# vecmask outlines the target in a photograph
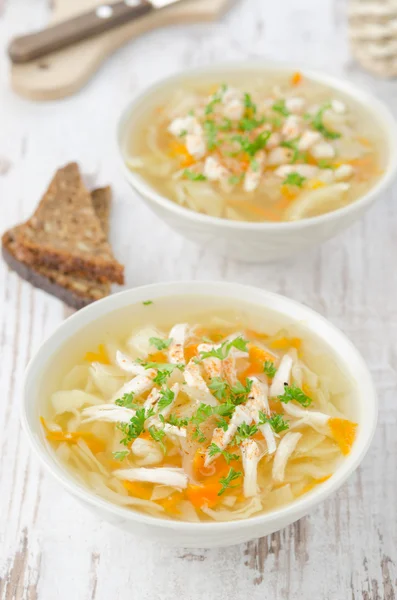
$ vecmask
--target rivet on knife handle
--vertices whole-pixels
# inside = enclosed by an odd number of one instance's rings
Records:
[[[58,50],[121,25],[149,13],[154,8],[148,0],[126,0],[112,4],[101,5],[92,10],[38,32],[14,38],[8,48],[9,57],[13,63],[21,63],[28,62],[54,51]]]

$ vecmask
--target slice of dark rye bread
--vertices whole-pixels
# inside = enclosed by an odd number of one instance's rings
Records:
[[[19,276],[28,281],[33,285],[55,296],[73,308],[79,309],[93,302],[110,294],[111,288],[109,283],[101,283],[64,274],[56,270],[41,266],[37,267],[24,264],[16,258],[16,244],[14,234],[15,227],[4,234],[2,240],[2,254],[5,261]],[[103,231],[108,235],[111,198],[110,186],[93,190],[91,196],[95,211],[100,221]]]
[[[104,283],[114,282],[122,284],[124,280],[123,266],[116,261],[94,208],[92,199],[81,178],[77,163],[71,163],[57,171],[47,190],[31,218],[23,224],[14,228],[13,235],[15,242],[15,258],[27,265],[40,266],[55,269],[63,273]]]

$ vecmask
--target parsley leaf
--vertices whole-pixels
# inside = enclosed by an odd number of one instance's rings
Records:
[[[217,415],[223,417],[231,417],[235,409],[235,405],[227,401],[217,406],[213,406],[202,403],[199,406],[196,412],[190,419],[190,422],[195,425],[195,429],[193,433],[193,437],[199,439],[199,441],[205,441],[206,439],[201,430],[199,426],[212,416]]]
[[[160,351],[168,348],[172,342],[172,340],[170,339],[166,339],[164,340],[160,338],[154,337],[150,337],[149,339],[149,343],[154,346]]]
[[[174,401],[175,395],[173,391],[170,388],[166,387],[168,388],[163,388],[160,392],[160,398],[157,404],[158,410],[161,411],[165,409],[168,406]]]
[[[164,454],[166,454],[166,447],[163,441],[163,439],[165,435],[165,431],[162,429],[156,428],[155,426],[151,426],[147,429],[151,437],[157,442],[158,442]]]
[[[113,456],[115,460],[122,461],[126,458],[129,453],[129,450],[124,450],[126,451],[119,451],[113,452]]]
[[[217,147],[218,143],[217,138],[217,127],[214,121],[210,120],[206,120],[203,125],[204,131],[206,138],[207,146],[208,150],[213,150]]]
[[[148,362],[144,364],[142,363],[146,370],[152,368],[158,371],[156,375],[153,380],[156,383],[160,385],[164,384],[170,375],[171,375],[175,368],[182,370],[184,369],[184,365],[182,364],[160,363],[152,362]]]
[[[254,435],[258,432],[258,428],[256,424],[249,425],[246,423],[242,423],[237,429],[237,430],[236,434],[234,438],[234,442],[236,445],[240,445],[242,441],[251,437]]]
[[[145,300],[147,301],[143,301],[142,304],[146,306],[153,304],[153,301],[149,300]]]
[[[227,89],[227,85],[226,84],[222,84],[222,85],[218,91],[214,94],[213,95],[209,103],[206,105],[205,110],[205,114],[207,115],[213,113],[215,105],[221,102],[224,93]]]
[[[228,183],[231,185],[236,185],[240,183],[244,178],[244,174],[239,174],[241,175],[233,175],[228,178]]]
[[[317,161],[317,166],[322,169],[332,169],[332,170],[336,169],[335,165],[333,165],[326,159],[321,159]]]
[[[252,386],[252,380],[248,379],[247,378],[245,387],[241,382],[237,381],[235,385],[230,388],[230,402],[234,404],[235,406],[241,404],[247,400],[247,397],[251,390]]]
[[[186,168],[183,172],[183,177],[184,177],[192,181],[204,181],[207,179],[206,176],[200,173],[196,173]]]
[[[214,377],[208,385],[209,389],[211,390],[213,394],[218,400],[222,400],[225,398],[228,385],[226,381],[219,377]]]
[[[323,105],[319,110],[314,116],[311,123],[313,128],[320,132],[325,138],[332,139],[337,139],[341,137],[341,134],[327,129],[323,122],[323,113],[331,107],[330,103],[326,103],[328,104]]]
[[[216,424],[217,427],[224,430],[225,432],[227,429],[229,424],[228,423],[225,418],[221,417],[222,418],[219,418]]]
[[[134,395],[131,391],[130,393],[126,393],[121,397],[123,398],[116,399],[115,404],[122,407],[134,409],[132,408],[138,408],[141,406],[133,402]]]
[[[272,360],[266,360],[264,364],[263,369],[265,373],[268,377],[273,378],[276,372],[276,369]]]
[[[206,352],[200,352],[201,359],[206,358],[213,357],[218,359],[223,360],[229,355],[230,350],[234,347],[239,350],[246,352],[248,352],[247,345],[248,342],[240,336],[230,341],[226,341],[221,344],[220,347]]]
[[[300,388],[293,384],[290,386],[285,386],[284,390],[284,394],[277,396],[280,401],[287,403],[294,400],[303,406],[306,407],[310,405],[313,400],[303,392]]]
[[[257,109],[256,105],[253,101],[251,95],[247,93],[244,93],[244,105],[246,109],[246,112],[250,112],[254,114],[255,114]]]
[[[219,129],[222,131],[231,131],[233,127],[232,121],[229,119],[225,117],[223,117],[223,119],[220,125],[219,124]]]
[[[235,485],[233,487],[230,482],[234,481],[240,477],[241,477],[242,473],[236,471],[231,467],[227,476],[225,477],[220,478],[219,481],[222,486],[221,490],[218,492],[218,496],[222,495],[227,489],[230,489],[238,486]]]
[[[188,424],[188,419],[186,418],[179,418],[175,415],[171,413],[168,417],[167,422],[171,425],[178,427],[186,427]],[[160,419],[161,417],[163,415],[160,415]]]
[[[125,437],[119,442],[126,446],[134,439],[136,439],[144,430],[144,426],[146,419],[150,418],[154,414],[154,410],[152,408],[147,410],[144,408],[137,409],[134,417],[132,417],[128,423],[120,423],[116,426],[123,433]]]
[[[283,99],[278,99],[272,106],[272,110],[286,117],[290,115],[290,113],[287,109],[285,105],[285,100]]]
[[[305,180],[306,182],[306,177],[301,176],[298,172],[294,172],[287,175],[283,182],[284,185],[292,185],[300,187],[302,187],[302,186]]]
[[[263,411],[259,411],[259,416],[260,418],[259,425],[266,423],[269,423],[274,431],[277,434],[285,430],[289,429],[289,425],[288,421],[284,420],[283,416],[279,414],[275,413],[269,418]]]
[[[271,135],[270,130],[262,132],[252,141],[247,137],[240,135],[236,135],[232,137],[232,141],[237,141],[240,145],[242,150],[252,157],[260,150],[261,150],[265,147],[268,140]]]
[[[240,456],[237,454],[233,454],[221,449],[215,443],[211,443],[209,447],[208,448],[208,454],[212,457],[217,455],[218,454],[222,454],[224,457],[228,465],[233,460],[239,460]]]

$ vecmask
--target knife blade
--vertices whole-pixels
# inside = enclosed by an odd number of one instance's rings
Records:
[[[61,22],[37,32],[17,37],[12,40],[8,47],[8,55],[13,63],[26,63],[52,52],[56,51],[124,24],[133,20],[138,19],[154,11],[163,9],[180,2],[185,2],[189,0],[125,0],[121,2],[102,4],[89,11],[80,14],[70,19]]]

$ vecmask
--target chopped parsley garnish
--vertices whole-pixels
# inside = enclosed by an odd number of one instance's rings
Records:
[[[205,181],[207,178],[201,173],[196,173],[186,168],[183,172],[183,177],[184,177],[192,181]]]
[[[153,304],[153,301],[149,300],[145,300],[147,301],[143,301],[142,304],[146,306]]]
[[[149,343],[153,346],[154,346],[160,351],[164,350],[168,348],[172,342],[172,340],[170,339],[163,339],[155,337],[150,337],[149,339]]]
[[[218,359],[223,360],[228,356],[230,351],[233,347],[244,352],[248,352],[247,343],[249,343],[240,336],[230,341],[223,342],[219,348],[215,349],[205,352],[200,352],[201,359],[213,357]]]
[[[278,99],[272,106],[272,110],[286,117],[290,115],[290,113],[287,109],[285,105],[285,100],[283,99]]]
[[[174,401],[175,395],[173,391],[169,388],[167,387],[160,390],[160,398],[157,404],[158,410],[161,411],[165,409],[168,406]]]
[[[125,437],[119,442],[126,446],[133,440],[137,438],[144,431],[144,427],[145,421],[149,418],[154,415],[154,410],[151,408],[147,410],[144,408],[137,409],[134,417],[132,417],[128,423],[120,423],[116,426],[123,433]]]
[[[198,439],[200,441],[205,441],[206,439],[199,426],[212,416],[217,415],[221,417],[230,417],[234,413],[235,405],[227,401],[217,406],[213,406],[202,403],[199,406],[196,412],[190,419],[190,421],[195,427],[193,434],[193,437]]]
[[[335,165],[331,164],[328,160],[324,159],[320,159],[317,163],[317,166],[322,169],[336,169]]]
[[[269,423],[274,431],[277,434],[285,430],[289,429],[289,423],[284,420],[283,416],[276,413],[269,417],[265,413],[260,410],[259,415],[260,419],[259,424]]]
[[[205,114],[207,115],[213,113],[215,105],[221,102],[224,93],[227,89],[227,85],[226,84],[222,84],[221,88],[213,95],[209,103],[206,105],[205,110]]]
[[[113,456],[115,460],[122,461],[126,458],[129,453],[129,450],[124,450],[126,451],[119,451],[113,452]]]
[[[240,183],[244,178],[244,174],[240,174],[242,175],[233,175],[228,178],[228,183],[231,185],[236,185]]]
[[[274,365],[273,361],[270,360],[266,360],[263,366],[263,369],[265,373],[268,377],[273,378],[276,372],[276,368]]]
[[[218,496],[222,495],[227,489],[229,489],[237,487],[237,485],[231,485],[232,482],[241,477],[242,473],[236,471],[231,467],[227,476],[225,477],[220,478],[219,481],[222,486],[221,490],[218,492]]]
[[[246,423],[242,423],[237,429],[237,430],[236,434],[234,438],[234,442],[236,445],[240,445],[242,441],[251,437],[257,433],[258,432],[258,428],[256,424],[249,425]]]
[[[226,396],[226,392],[228,387],[228,383],[226,381],[219,377],[214,377],[208,385],[209,388],[212,392],[215,397],[219,400],[223,400]]]
[[[310,405],[313,400],[303,392],[300,388],[293,384],[289,386],[285,386],[283,394],[276,397],[282,402],[287,403],[294,400],[303,406],[306,407]]]
[[[311,123],[313,128],[320,132],[325,138],[330,139],[337,139],[341,137],[341,134],[327,129],[323,122],[323,115],[325,111],[331,108],[331,104],[327,103],[319,109],[312,119]]]
[[[179,133],[179,137],[185,137],[187,134],[187,130],[183,129],[185,130],[183,130]]]
[[[142,363],[146,370],[152,368],[158,371],[156,375],[153,380],[156,383],[160,385],[164,384],[170,375],[171,375],[175,368],[182,370],[184,369],[184,365],[182,364],[160,363],[152,362]]]
[[[164,443],[163,439],[165,435],[165,431],[163,429],[157,428],[155,426],[151,426],[147,429],[151,437],[157,442],[158,442],[164,454],[166,454],[166,447]]]
[[[208,150],[213,150],[217,147],[218,143],[217,138],[217,127],[214,121],[210,120],[206,120],[203,125]]]
[[[130,393],[126,393],[121,397],[123,398],[116,399],[115,404],[119,406],[132,409],[139,408],[140,406],[133,402],[134,396],[134,395],[131,391]]]
[[[222,131],[231,131],[233,127],[232,121],[229,118],[223,117],[223,119],[220,125],[219,124],[219,129]]]
[[[243,131],[252,131],[258,127],[264,124],[265,120],[265,118],[263,117],[259,119],[245,117],[241,119],[239,123],[238,128]]]
[[[306,179],[306,178],[302,176],[298,173],[294,172],[287,175],[283,182],[284,185],[292,185],[296,186],[301,187]]]
[[[291,164],[293,164],[300,160],[304,162],[307,162],[307,153],[299,151],[297,143],[299,141],[297,138],[293,140],[287,140],[280,142],[280,146],[288,148],[292,150],[293,152],[291,160]]]
[[[256,105],[253,101],[251,95],[247,93],[244,93],[244,105],[246,109],[246,111],[250,112],[253,114],[255,114],[257,109]]]
[[[171,425],[178,427],[185,427],[188,425],[188,421],[189,422],[187,418],[179,418],[175,415],[171,413],[168,417],[167,422]]]
[[[224,418],[222,417],[218,419],[216,425],[217,427],[226,431],[228,427],[228,421]]]
[[[225,450],[221,450],[218,445],[214,444],[216,443],[211,443],[209,447],[208,448],[208,453],[210,457],[213,457],[219,454],[223,455],[228,465],[233,460],[239,460],[240,458],[239,454],[234,454],[230,453]]]
[[[240,135],[236,135],[232,137],[232,141],[237,141],[240,145],[242,150],[252,157],[255,156],[256,153],[264,148],[271,134],[268,130],[260,133],[252,142],[249,137],[247,137]]]
[[[272,117],[268,119],[268,120],[274,127],[279,128],[282,126],[283,122],[281,118],[279,117]]]

